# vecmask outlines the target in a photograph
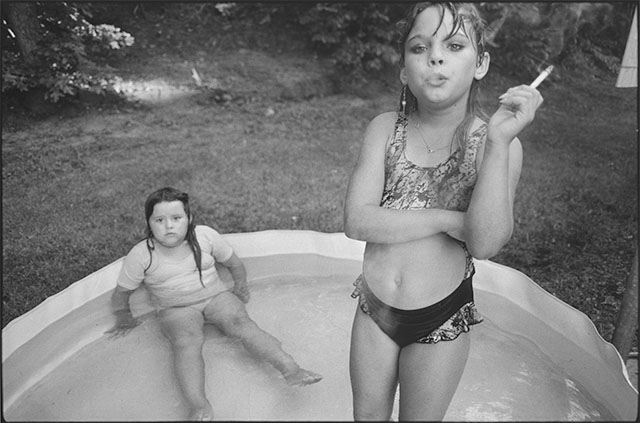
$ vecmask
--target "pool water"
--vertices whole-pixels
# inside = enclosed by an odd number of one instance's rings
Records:
[[[246,305],[250,316],[264,329],[282,341],[284,347],[303,367],[322,374],[324,378],[320,383],[304,387],[289,387],[272,367],[251,357],[238,342],[222,336],[214,326],[207,325],[204,349],[207,394],[213,406],[216,420],[352,420],[352,409],[348,365],[351,325],[356,302],[350,295],[361,264],[343,260],[330,260],[321,265],[330,276],[312,276],[300,274],[251,278],[250,271],[251,301]],[[594,421],[613,420],[614,416],[584,389],[577,368],[550,356],[523,334],[503,322],[502,318],[507,315],[534,331],[544,333],[564,351],[562,355],[572,361],[587,354],[534,316],[503,297],[476,289],[476,304],[486,321],[473,327],[471,352],[462,380],[444,419],[481,421],[514,420]],[[112,339],[102,335],[81,349],[24,392],[4,413],[7,420],[85,421],[90,420],[182,420],[187,412],[173,378],[170,349],[153,315],[147,314],[144,323],[125,337]],[[110,292],[89,302],[66,316],[60,324],[44,330],[58,332],[79,320],[94,320],[93,327],[102,333],[114,323],[107,312]],[[38,352],[36,339],[19,348]],[[44,336],[50,342],[62,335]],[[393,417],[397,420],[397,405]]]

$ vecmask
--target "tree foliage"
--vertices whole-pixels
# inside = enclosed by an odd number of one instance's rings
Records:
[[[44,90],[46,99],[55,103],[64,97],[75,96],[81,89],[101,94],[111,89],[114,79],[114,74],[106,62],[111,58],[118,57],[125,48],[134,44],[134,37],[113,25],[103,24],[95,25],[89,22],[86,17],[91,15],[91,4],[83,4],[76,6],[71,3],[60,2],[14,3],[2,3],[2,17],[3,21],[2,36],[3,45],[2,54],[2,93],[23,92],[38,88]],[[13,9],[17,6],[27,6],[35,23],[31,21],[18,22]],[[21,24],[25,23],[34,24],[35,31],[25,33]],[[24,48],[25,42],[30,48]]]
[[[504,3],[486,2],[477,4],[488,25],[489,48],[494,58],[493,63],[515,75],[530,75],[549,64],[585,67],[596,66],[611,72],[617,72],[628,34],[634,3],[544,3]],[[396,23],[411,5],[391,3],[316,3],[303,10],[283,6],[278,12],[286,14],[308,32],[312,44],[318,51],[330,54],[334,61],[341,69],[357,73],[366,73],[380,69],[383,63],[396,63],[398,56]]]
[[[149,14],[160,13],[159,19],[169,19],[175,12],[188,21],[184,27],[206,30],[207,26],[233,24],[240,21],[254,32],[288,29],[297,42],[303,41],[319,55],[323,55],[331,60],[339,74],[359,79],[372,75],[389,65],[396,65],[399,58],[397,24],[411,5],[406,3],[358,2],[334,3],[304,2],[282,3],[269,2],[247,3],[146,3],[130,2],[114,8],[112,3],[82,3],[48,2],[24,3],[2,2],[3,73],[3,93],[44,88],[48,99],[56,101],[66,96],[74,96],[80,89],[101,93],[109,90],[114,79],[114,72],[108,67],[109,59],[121,57],[134,40],[133,36],[117,28],[118,20],[146,20]],[[489,24],[487,37],[493,64],[514,75],[530,76],[549,64],[564,66],[573,70],[597,67],[608,72],[617,72],[626,41],[634,3],[505,3],[485,2],[476,4]],[[10,18],[12,5],[29,5],[35,12],[32,18],[25,17],[18,26]],[[181,34],[178,45],[188,41],[189,34]],[[27,25],[34,20],[38,21],[36,25]]]
[[[627,37],[634,3],[569,3],[565,2],[509,3],[484,2],[476,3],[488,25],[489,48],[493,55],[492,62],[516,75],[530,75],[548,64],[586,67],[598,66],[612,72],[617,71]],[[241,3],[227,9],[228,16],[236,13],[262,20],[286,21],[298,24],[298,29],[307,34],[310,43],[317,52],[329,56],[340,70],[359,76],[380,70],[386,64],[396,64],[398,59],[396,23],[404,16],[411,4],[399,3],[310,3],[297,5],[272,3],[265,7],[261,13],[256,13],[255,6]]]
[[[298,23],[309,29],[311,36],[311,41],[318,50],[332,53],[334,63],[343,70],[357,73],[381,70],[386,63],[393,63],[397,61],[399,56],[395,45],[394,21],[400,16],[401,9],[396,5],[390,5],[371,3],[363,4],[329,4],[317,3],[298,17]]]
[[[576,71],[576,67],[584,69],[595,66],[611,72],[617,72],[627,39],[633,3],[490,3],[486,2],[481,5],[490,26],[490,44],[495,53],[492,62],[516,75],[525,73],[529,75],[550,64],[565,66]]]
[[[396,46],[396,23],[403,15],[408,5],[400,3],[330,3],[303,2],[294,4],[286,3],[271,3],[258,10],[254,5],[239,3],[235,9],[228,10],[228,14],[246,17],[255,16],[263,23],[268,22],[275,25],[289,24],[297,33],[305,35],[310,46],[316,53],[329,57],[340,73],[357,77],[381,70],[385,65],[397,62],[399,56]]]

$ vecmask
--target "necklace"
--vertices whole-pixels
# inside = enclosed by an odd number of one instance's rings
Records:
[[[443,146],[435,149],[431,148],[427,141],[426,140],[421,130],[419,122],[414,122],[413,124],[420,136],[423,142],[427,148],[428,153],[434,153],[441,150],[452,147],[451,146],[452,142],[448,145]]]

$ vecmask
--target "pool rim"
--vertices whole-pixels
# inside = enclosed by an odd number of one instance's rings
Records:
[[[3,365],[14,352],[52,323],[88,302],[114,288],[116,275],[120,268],[123,258],[115,261],[71,285],[60,292],[46,299],[33,309],[13,320],[3,329],[2,353]],[[365,243],[347,238],[344,233],[325,233],[313,231],[287,230],[269,230],[265,231],[224,234],[223,236],[233,247],[240,258],[262,257],[275,255],[312,254],[331,258],[361,261]],[[486,260],[475,260],[476,267],[513,275],[531,282],[525,289],[532,290],[545,301],[554,303],[570,313],[573,323],[581,326],[583,331],[588,331],[598,344],[599,351],[612,357],[617,356],[619,363],[619,368],[628,384],[637,396],[638,392],[631,382],[625,365],[620,355],[613,345],[602,338],[593,323],[585,314],[546,291],[521,272],[503,265]],[[41,373],[24,382],[23,386],[15,392],[7,394],[3,388],[3,407],[5,411],[30,387],[51,370],[44,369]],[[487,285],[474,287],[505,296],[504,287]],[[57,363],[51,363],[54,368],[91,340],[71,349],[67,355],[59,358]],[[524,303],[525,310],[530,310],[534,305]],[[551,326],[562,326],[551,321]],[[560,333],[567,332],[558,327]]]

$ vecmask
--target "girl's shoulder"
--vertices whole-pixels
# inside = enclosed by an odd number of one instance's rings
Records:
[[[469,134],[474,134],[477,132],[486,134],[486,131],[488,122],[487,122],[479,117],[476,116],[471,124],[469,128]]]
[[[213,228],[209,226],[205,225],[197,225],[196,224],[195,229],[196,236],[204,236],[208,237],[215,236],[221,236],[221,234]]]
[[[147,245],[148,240],[144,239],[133,246],[127,255],[126,259],[131,262],[148,263],[150,258],[150,254],[149,249]]]
[[[209,226],[205,225],[195,225],[195,234],[202,247],[203,242],[214,247],[227,244],[223,237],[221,233]]]
[[[377,145],[387,145],[389,141],[393,136],[398,118],[398,114],[395,112],[385,112],[378,115],[371,120],[365,132],[365,142]]]
[[[142,240],[141,240],[130,249],[129,254],[138,254],[142,251],[147,251],[147,244],[148,240],[146,238]]]
[[[466,141],[465,160],[471,162],[475,162],[475,169],[480,169],[483,159],[487,133],[488,122],[476,116],[473,122],[471,123]]]
[[[369,124],[370,129],[372,126],[376,129],[382,129],[391,127],[392,129],[395,125],[397,120],[398,114],[392,111],[387,111],[389,112],[384,112],[380,114],[373,118]]]
[[[206,225],[196,225],[195,230],[196,236],[203,252],[207,252],[213,255],[217,261],[223,262],[229,259],[233,253],[233,247],[224,239],[223,235],[216,230]]]
[[[467,134],[465,138],[466,150],[478,151],[482,154],[486,140],[487,132],[487,122],[482,119],[478,117],[476,117],[471,123],[468,129]]]

